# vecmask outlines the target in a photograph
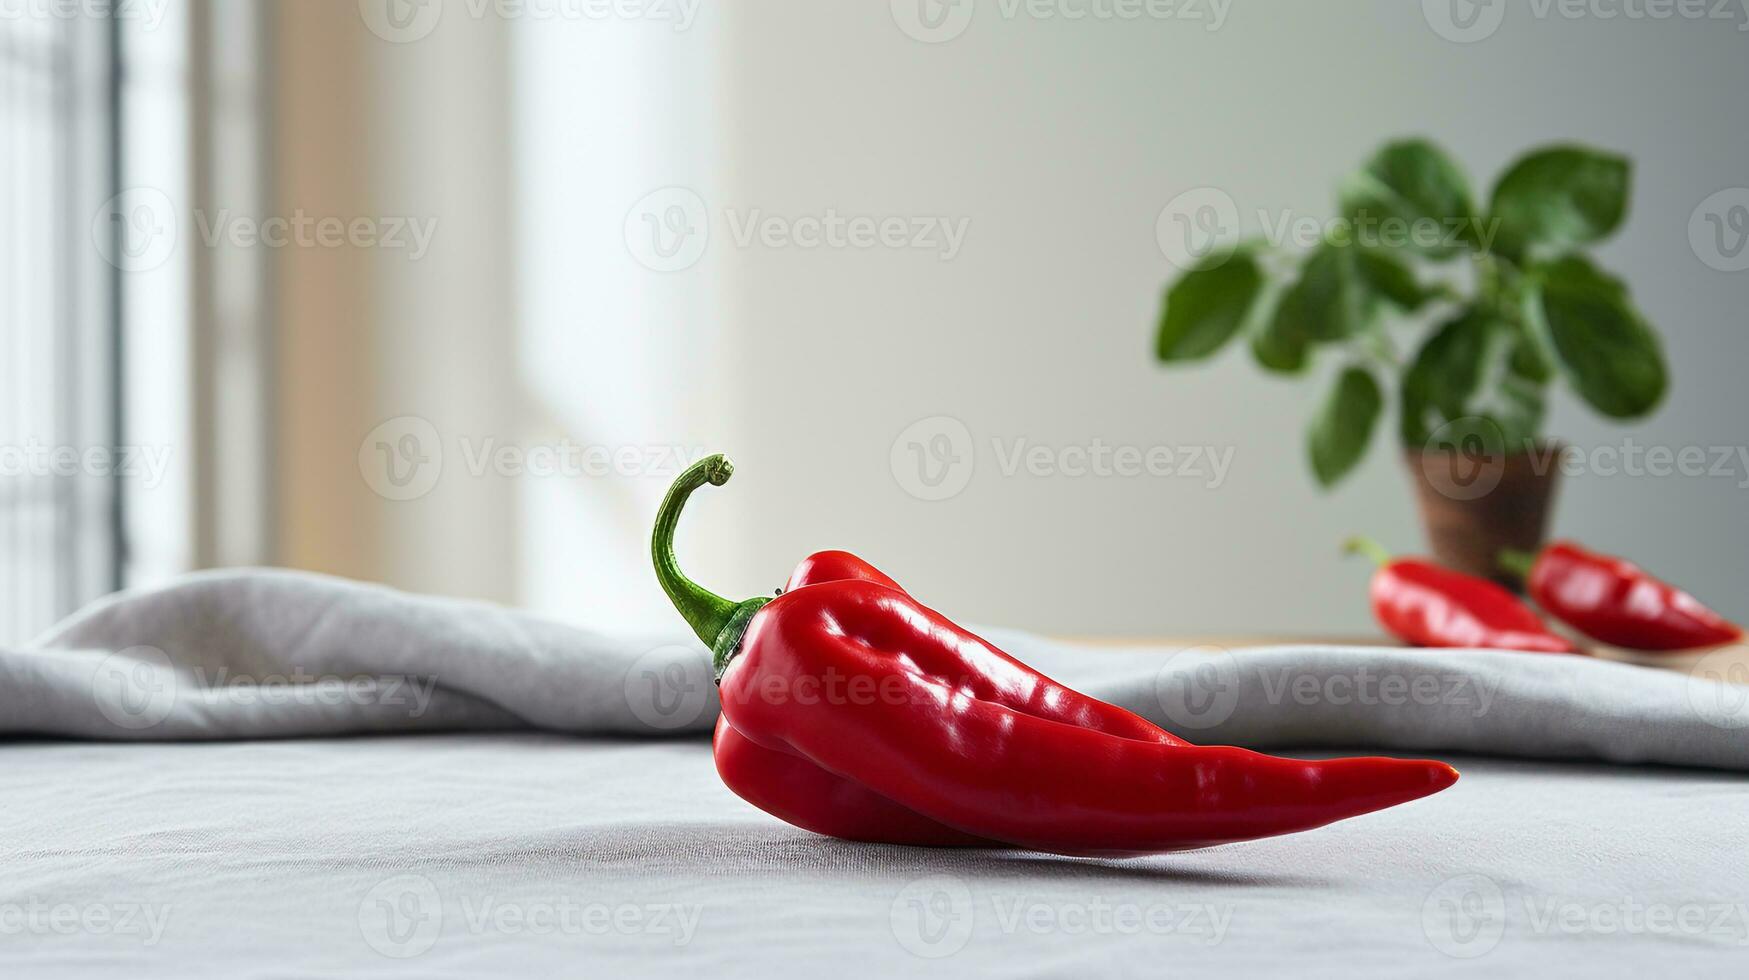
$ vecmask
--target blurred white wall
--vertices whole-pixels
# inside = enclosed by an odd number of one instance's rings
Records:
[[[274,4],[277,79],[273,117],[279,216],[311,222],[341,220],[349,227],[341,244],[281,248],[277,288],[280,557],[282,563],[429,591],[516,601],[517,489],[512,481],[470,478],[458,451],[513,432],[520,398],[512,292],[507,25],[500,20],[451,18],[442,31],[397,35],[390,20],[369,21],[370,4],[323,2]]]
[[[628,245],[665,230],[644,227],[633,203],[670,186],[714,195],[724,185],[720,59],[727,54],[719,17],[677,28],[679,22],[530,19],[513,23],[514,155],[518,322],[517,363],[527,401],[516,441],[528,449],[570,453],[548,472],[517,478],[522,527],[518,537],[521,599],[539,609],[595,623],[670,622],[672,613],[649,568],[648,527],[666,486],[698,449],[735,443],[743,388],[724,367],[733,314],[721,290],[722,270],[707,262],[669,274],[638,265]],[[728,568],[742,568],[750,503],[724,498],[711,504],[740,504],[736,517],[707,521],[704,509],[690,522],[688,540]],[[676,248],[692,247],[682,234]]]
[[[907,1],[856,4],[674,2],[633,20],[498,15],[471,4],[430,5],[442,18],[386,41],[351,2],[283,4],[282,78],[308,85],[280,115],[282,201],[433,215],[441,222],[430,256],[301,256],[283,277],[283,540],[288,561],[423,589],[511,599],[566,618],[623,623],[665,615],[646,562],[648,520],[673,468],[659,450],[724,449],[741,465],[731,486],[701,494],[683,529],[683,558],[700,580],[734,596],[769,590],[810,549],[857,549],[959,619],[1078,634],[1365,629],[1365,568],[1335,555],[1343,535],[1366,530],[1403,549],[1420,547],[1419,527],[1388,423],[1363,469],[1327,498],[1314,489],[1304,461],[1303,426],[1331,366],[1295,383],[1262,377],[1237,347],[1208,367],[1164,370],[1149,357],[1160,286],[1174,273],[1154,234],[1161,209],[1181,191],[1215,185],[1233,197],[1250,232],[1259,212],[1327,217],[1335,181],[1390,136],[1425,134],[1470,166],[1478,191],[1525,146],[1566,138],[1624,151],[1637,161],[1633,215],[1600,258],[1625,275],[1668,344],[1675,389],[1657,417],[1630,430],[1600,422],[1560,395],[1549,430],[1574,444],[1744,445],[1747,273],[1715,272],[1689,247],[1690,214],[1712,192],[1749,183],[1746,34],[1740,22],[1545,17],[1511,4],[1491,37],[1458,44],[1433,30],[1421,3],[1248,1],[1175,7],[1204,19],[1040,19],[1000,0],[950,8],[933,44]],[[1563,488],[1556,530],[1638,557],[1738,616],[1749,615],[1748,471],[1721,478],[1578,477]],[[1015,441],[1046,446],[1208,447],[1232,461],[1223,478],[1005,476]],[[373,425],[403,415],[429,420],[445,455],[430,492],[406,501],[374,494],[357,454]],[[937,416],[957,420],[971,440],[966,484],[951,500],[920,500],[900,433]],[[772,217],[789,236],[833,215],[942,222],[927,247],[808,247],[748,223]],[[512,465],[474,466],[485,439],[523,451],[589,447],[582,472],[538,477]],[[597,476],[602,451],[629,456]],[[912,437],[959,436],[931,422]]]

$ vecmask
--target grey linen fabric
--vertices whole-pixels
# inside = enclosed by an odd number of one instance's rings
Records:
[[[705,649],[686,634],[611,635],[572,627],[494,605],[425,597],[313,574],[250,570],[196,574],[165,588],[111,597],[80,613],[24,649],[0,651],[0,733],[131,740],[227,739],[388,732],[531,729],[582,734],[693,735],[708,733],[718,707]],[[1008,631],[984,631],[989,640],[1072,686],[1122,705],[1195,742],[1262,747],[1356,745],[1415,752],[1454,751],[1534,758],[1581,759],[1749,770],[1749,687],[1578,657],[1483,651],[1312,647],[1089,650]]]

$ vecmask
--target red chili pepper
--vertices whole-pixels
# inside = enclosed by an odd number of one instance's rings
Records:
[[[1685,592],[1657,579],[1627,560],[1593,552],[1571,542],[1555,542],[1536,555],[1508,551],[1501,556],[1501,565],[1523,577],[1529,593],[1544,610],[1590,638],[1622,648],[1650,651],[1676,651],[1734,643],[1743,638],[1743,629],[1722,617]]]
[[[942,847],[1001,846],[995,842],[943,825],[875,793],[855,781],[842,778],[795,753],[762,747],[729,725],[726,714],[719,717],[713,740],[713,753],[719,775],[730,788],[749,803],[792,824],[820,834],[853,840]],[[828,551],[808,557],[795,570],[782,591],[789,592],[821,581],[858,580],[897,590],[899,585],[870,565],[844,552]]]
[[[725,716],[719,718],[714,737],[714,753],[719,774],[736,793],[754,805],[793,824],[815,832],[846,839],[931,846],[1006,846],[999,842],[968,834],[930,819],[877,794],[858,783],[840,777],[799,756],[759,746],[732,727]],[[1056,685],[1045,700],[1059,709],[1058,717],[1069,724],[1084,724],[1118,735],[1170,744],[1186,744],[1128,711]],[[895,581],[858,557],[842,551],[823,551],[807,557],[795,570],[783,591],[790,592],[810,585],[843,580],[862,581],[901,592],[905,591]],[[1051,684],[1003,655],[1003,666]]]
[[[733,467],[716,455],[682,473],[658,514],[652,548],[658,577],[673,603],[713,652],[723,705],[716,750],[724,782],[749,802],[799,826],[861,839],[911,843],[990,843],[1077,855],[1129,855],[1187,849],[1306,830],[1429,795],[1452,784],[1458,774],[1444,763],[1376,758],[1298,761],[1233,748],[1189,746],[1133,715],[1054,683],[929,609],[870,566],[841,553],[826,552],[805,561],[788,588],[776,597],[733,602],[704,590],[680,572],[671,543],[684,501],[700,486],[725,484]]]
[[[1579,652],[1569,640],[1551,632],[1535,612],[1507,590],[1488,580],[1460,573],[1420,559],[1395,559],[1374,541],[1356,537],[1347,543],[1345,551],[1365,553],[1378,564],[1370,589],[1374,615],[1389,632],[1410,645],[1428,647],[1485,648],[1557,653]]]

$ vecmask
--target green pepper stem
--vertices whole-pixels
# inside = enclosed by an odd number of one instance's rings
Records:
[[[1356,535],[1346,540],[1343,546],[1343,553],[1347,555],[1362,554],[1372,559],[1377,565],[1382,566],[1390,563],[1393,559],[1393,555],[1377,541],[1367,536]]]
[[[668,491],[657,514],[652,540],[651,551],[657,578],[671,601],[701,641],[713,650],[715,671],[719,681],[729,661],[738,650],[740,640],[753,616],[769,599],[757,598],[736,603],[700,586],[681,571],[674,550],[674,537],[680,514],[692,492],[704,485],[723,486],[733,474],[733,464],[725,455],[717,454],[701,459],[682,473]]]
[[[1521,582],[1527,581],[1538,557],[1532,553],[1515,549],[1503,549],[1497,557],[1497,564],[1503,570],[1517,577]]]

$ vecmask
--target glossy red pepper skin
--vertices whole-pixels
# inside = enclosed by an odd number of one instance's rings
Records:
[[[1203,747],[1129,738],[1041,716],[1040,686],[992,683],[986,674],[993,649],[902,592],[843,580],[784,593],[758,612],[722,679],[723,713],[730,726],[762,746],[796,754],[948,827],[1026,848],[1072,855],[1127,856],[1204,847],[1307,830],[1431,794],[1454,783],[1456,771],[1438,762],[1369,758],[1310,762],[1272,757],[1232,747]],[[828,675],[897,679],[893,695],[806,702],[762,696],[761,691],[818,687]]]
[[[1171,745],[1189,744],[1127,710],[1093,698],[1061,684],[1031,668],[992,645],[968,633],[968,639],[983,649],[977,672],[961,679],[980,696],[1028,705],[1030,710],[1042,717],[1122,737]],[[916,602],[903,587],[862,559],[843,551],[823,551],[808,557],[796,568],[783,591],[787,594],[808,586],[838,582],[859,582],[896,592]]]
[[[701,637],[712,644],[718,664],[724,715],[718,729],[719,770],[743,798],[803,827],[860,839],[905,843],[998,844],[1076,855],[1124,856],[1195,848],[1305,830],[1432,794],[1456,781],[1456,771],[1438,762],[1371,758],[1304,762],[1231,748],[1191,746],[1123,711],[1055,684],[918,602],[885,576],[842,553],[823,553],[806,561],[791,588],[774,598],[734,603],[708,593],[680,573],[670,546],[679,508],[694,487],[728,479],[728,461],[713,456],[681,476],[659,515],[652,550],[664,588]],[[830,797],[823,805],[810,804],[797,785]],[[875,813],[861,820],[851,808],[871,801]]]
[[[1349,551],[1369,551],[1379,563],[1371,582],[1370,597],[1374,616],[1385,629],[1407,644],[1426,647],[1501,649],[1553,653],[1577,653],[1577,648],[1566,638],[1550,632],[1537,613],[1504,588],[1488,580],[1460,573],[1420,559],[1392,559],[1370,541],[1351,541]]]
[[[838,776],[791,752],[761,746],[737,732],[722,714],[713,735],[713,751],[716,767],[726,786],[750,804],[793,825],[819,834],[858,841],[941,847],[1004,846],[998,843],[945,826],[875,793],[859,783]],[[824,581],[858,580],[897,590],[898,584],[870,565],[843,551],[826,551],[808,557],[795,570],[782,591],[791,591]]]
[[[1577,544],[1563,541],[1546,546],[1537,556],[1525,580],[1528,593],[1546,612],[1594,640],[1628,649],[1667,652],[1718,646],[1738,642],[1744,637],[1742,628],[1722,617],[1685,592],[1653,577],[1628,560],[1586,550]]]
[[[713,737],[713,754],[718,773],[727,787],[750,804],[790,824],[815,833],[848,840],[939,847],[1000,847],[1006,845],[948,827],[902,806],[849,779],[841,778],[800,756],[763,747],[746,738],[730,725],[726,716],[720,716]]]
[[[729,724],[725,714],[715,729],[713,752],[719,774],[729,788],[751,804],[794,825],[819,833],[851,840],[947,847],[1010,846],[949,827],[908,809],[855,782],[840,777],[791,752],[765,748],[743,736]],[[1083,724],[1118,735],[1169,744],[1186,744],[1132,713],[1057,685],[997,651],[1008,669],[1030,675],[1036,683],[1052,686],[1047,701],[1056,708],[1056,716],[1070,723]],[[787,592],[831,581],[859,581],[903,593],[902,586],[866,562],[843,551],[824,551],[803,559],[783,589]]]

